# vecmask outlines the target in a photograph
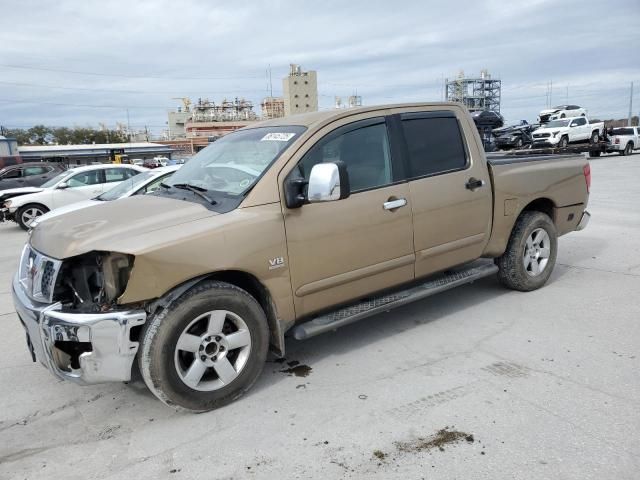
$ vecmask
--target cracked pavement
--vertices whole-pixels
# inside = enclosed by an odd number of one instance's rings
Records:
[[[26,235],[14,224],[0,224],[0,320],[4,326],[0,344],[0,479],[259,478],[407,478],[568,479],[637,478],[640,467],[640,374],[640,193],[636,180],[640,175],[640,154],[629,157],[607,156],[592,160],[591,222],[586,230],[560,238],[557,266],[546,288],[528,293],[506,291],[491,277],[302,342],[288,339],[287,359],[311,367],[306,378],[271,358],[257,384],[242,400],[220,410],[198,415],[177,413],[155,400],[141,381],[81,387],[57,380],[38,364],[32,363],[10,299],[10,282]],[[455,441],[441,444],[438,435],[446,427]]]

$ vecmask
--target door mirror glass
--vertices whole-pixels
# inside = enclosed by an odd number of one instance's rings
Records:
[[[333,201],[349,197],[350,192],[348,176],[345,164],[342,162],[333,162],[331,163],[322,163],[314,165],[310,173],[308,187],[307,199],[311,203]]]
[[[62,182],[55,188],[60,189],[65,189],[69,187],[70,186],[66,183],[68,182]]]

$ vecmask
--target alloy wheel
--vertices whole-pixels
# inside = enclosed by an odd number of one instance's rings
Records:
[[[527,274],[531,276],[538,276],[543,272],[547,265],[551,252],[551,242],[548,234],[543,228],[536,228],[529,236],[526,241],[523,257],[523,263]]]
[[[174,355],[174,360],[176,371],[183,382],[192,389],[200,391],[214,391],[226,386],[239,376],[247,363],[251,348],[251,334],[247,325],[241,317],[232,312],[224,310],[214,310],[201,315],[194,319],[181,333],[176,344]]]

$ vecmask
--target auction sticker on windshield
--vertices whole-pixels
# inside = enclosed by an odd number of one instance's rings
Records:
[[[286,142],[290,140],[291,138],[295,136],[295,133],[277,132],[270,132],[272,133],[268,133],[259,141],[277,141]]]

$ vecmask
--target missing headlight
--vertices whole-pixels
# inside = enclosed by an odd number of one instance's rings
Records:
[[[105,252],[91,252],[86,254],[70,258],[64,261],[57,279],[54,294],[54,301],[59,301],[67,308],[96,312],[104,310],[115,303],[117,299],[125,290],[133,264],[134,257],[128,254]]]

